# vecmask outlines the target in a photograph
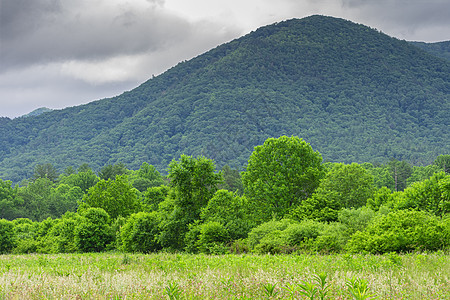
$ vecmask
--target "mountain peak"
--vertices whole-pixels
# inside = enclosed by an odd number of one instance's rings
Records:
[[[171,160],[183,153],[189,155],[204,155],[215,160],[219,167],[225,164],[242,169],[254,147],[261,144],[269,137],[297,135],[310,143],[327,161],[344,162],[382,162],[392,158],[418,163],[430,163],[437,155],[450,153],[449,115],[450,111],[450,63],[434,57],[407,42],[390,37],[366,26],[331,17],[315,15],[301,19],[293,19],[262,27],[240,38],[219,46],[189,61],[182,63],[136,88],[117,97],[27,118],[17,118],[0,126],[0,177],[16,181],[30,176],[36,162],[48,162],[61,169],[86,163],[97,169],[107,164],[122,162],[130,168],[137,168],[145,161],[164,171]]]

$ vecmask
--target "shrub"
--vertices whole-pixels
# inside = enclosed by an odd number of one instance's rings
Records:
[[[110,218],[104,209],[98,208],[90,208],[83,212],[83,218],[75,228],[74,233],[74,240],[76,248],[80,252],[100,252],[105,250],[108,244],[113,241],[113,235],[109,223]]]
[[[157,213],[155,212],[148,213],[144,212],[140,212],[131,215],[122,228],[120,236],[121,238],[124,251],[149,253],[162,249],[157,239],[159,232],[159,222]]]
[[[48,241],[51,245],[50,250],[53,253],[71,253],[76,252],[77,248],[75,244],[75,229],[79,223],[83,221],[82,217],[77,214],[73,213],[66,213],[59,222],[54,225],[50,230],[47,236]]]
[[[386,253],[387,252],[405,252],[418,250],[421,251],[427,250],[432,251],[442,249],[450,245],[450,238],[445,220],[441,220],[425,212],[417,211],[401,210],[376,217],[367,227],[364,231],[357,231],[351,238],[347,245],[347,249],[352,252]]]
[[[230,241],[228,232],[223,225],[217,222],[211,221],[212,222],[205,223],[200,226],[200,233],[198,237],[198,248],[202,253],[213,254],[220,254],[214,252],[223,252],[225,248],[225,244]]]
[[[14,226],[12,222],[4,219],[0,219],[0,254],[9,252],[13,249],[15,236],[14,235]]]
[[[296,222],[288,219],[283,219],[279,221],[274,221],[274,220],[263,223],[260,225],[252,229],[248,235],[248,243],[251,249],[254,249],[256,245],[258,245],[262,239],[271,233],[277,231],[281,231],[285,229],[291,224],[295,223]]]

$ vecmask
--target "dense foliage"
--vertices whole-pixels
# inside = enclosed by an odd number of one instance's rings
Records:
[[[88,104],[16,119],[0,118],[0,177],[17,183],[26,178],[31,178],[36,165],[50,163],[61,173],[67,166],[78,166],[88,161],[96,172],[106,165],[116,165],[121,162],[135,170],[145,161],[163,173],[171,160],[184,154],[212,158],[220,168],[226,164],[242,170],[254,146],[262,144],[267,138],[294,135],[302,137],[321,153],[326,161],[347,163],[378,162],[385,163],[391,158],[415,164],[430,164],[436,156],[450,152],[449,112],[450,62],[436,57],[407,42],[398,40],[370,28],[340,19],[321,16],[312,16],[299,20],[291,20],[263,27],[243,37],[218,47],[189,61],[182,63],[136,88],[117,97],[93,102]],[[105,176],[117,170],[105,169]]]
[[[11,181],[0,180],[0,253],[54,253],[118,251],[133,252],[180,251],[214,254],[251,252],[259,253],[332,252],[363,252],[374,253],[445,250],[450,248],[450,175],[447,168],[448,154],[436,158],[433,164],[425,167],[413,166],[403,161],[391,161],[383,165],[364,164],[322,163],[320,154],[300,138],[283,136],[277,139],[270,138],[262,145],[256,147],[249,159],[247,171],[241,173],[227,166],[217,173],[214,161],[203,156],[194,157],[183,155],[169,164],[166,178],[146,162],[136,171],[128,170],[123,164],[104,167],[96,174],[85,164],[76,170],[70,167],[51,181],[43,170],[53,170],[51,165],[37,166],[35,174],[43,173],[13,187]],[[399,172],[391,172],[394,165],[399,170],[408,170],[409,177],[400,179],[406,186],[400,185]],[[106,170],[121,170],[113,178],[101,179]],[[217,188],[227,186],[229,190]]]

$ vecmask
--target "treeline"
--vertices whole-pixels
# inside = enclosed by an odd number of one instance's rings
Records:
[[[77,169],[69,167],[60,175],[51,164],[38,165],[32,177],[15,186],[9,181],[0,180],[0,253],[53,253],[119,251],[131,252],[182,251],[211,254],[253,252],[257,253],[334,252],[364,252],[373,253],[447,250],[450,245],[450,155],[440,155],[430,166],[412,166],[404,161],[391,160],[388,164],[359,164],[323,163],[321,154],[300,138],[283,136],[277,139],[271,138],[255,148],[248,161],[247,170],[241,173],[227,166],[217,173],[214,161],[202,156],[196,158],[184,155],[168,164],[168,176],[162,176],[151,164],[143,163],[139,170],[129,170],[124,164],[108,165],[96,173],[86,163]]]

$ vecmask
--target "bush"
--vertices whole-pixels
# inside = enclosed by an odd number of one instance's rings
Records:
[[[222,254],[228,252],[227,243],[230,242],[230,236],[227,230],[220,222],[211,221],[203,224],[198,223],[190,224],[188,233],[186,235],[185,241],[186,245],[185,250],[191,253],[197,253],[199,252],[209,254]]]
[[[198,248],[202,253],[213,254],[222,254],[225,250],[225,244],[230,241],[228,232],[223,225],[217,222],[212,221],[201,225],[200,229],[200,233],[198,239]]]
[[[71,253],[76,252],[77,248],[75,244],[75,229],[79,223],[83,221],[82,217],[75,213],[66,213],[59,222],[56,223],[50,230],[47,236],[48,241],[50,244],[50,252],[55,253]],[[90,221],[94,223],[96,221]]]
[[[350,235],[358,231],[363,231],[370,222],[375,216],[376,213],[370,208],[365,206],[357,209],[342,209],[338,214],[338,221],[343,224],[347,226],[347,231]]]
[[[74,240],[76,248],[80,252],[100,252],[105,250],[108,244],[113,241],[113,235],[109,224],[110,218],[104,209],[98,208],[90,208],[83,212],[83,218],[79,224],[75,227],[74,234]]]
[[[260,243],[262,239],[273,232],[278,231],[282,231],[295,222],[291,220],[287,219],[283,219],[279,221],[269,221],[258,226],[252,229],[248,235],[248,243],[251,249],[253,249]]]
[[[13,249],[15,236],[14,235],[14,226],[12,222],[4,219],[0,219],[0,254],[9,252]]]
[[[157,239],[159,232],[159,222],[157,213],[155,212],[148,213],[144,212],[139,212],[130,216],[122,228],[120,236],[121,238],[124,251],[133,252],[140,252],[147,253],[159,250],[161,247]]]
[[[376,217],[367,227],[364,231],[357,231],[351,238],[347,245],[347,249],[351,252],[362,252],[377,253],[419,251],[433,251],[446,248],[450,245],[450,238],[448,226],[445,220],[441,220],[425,212],[417,211],[401,210]]]

